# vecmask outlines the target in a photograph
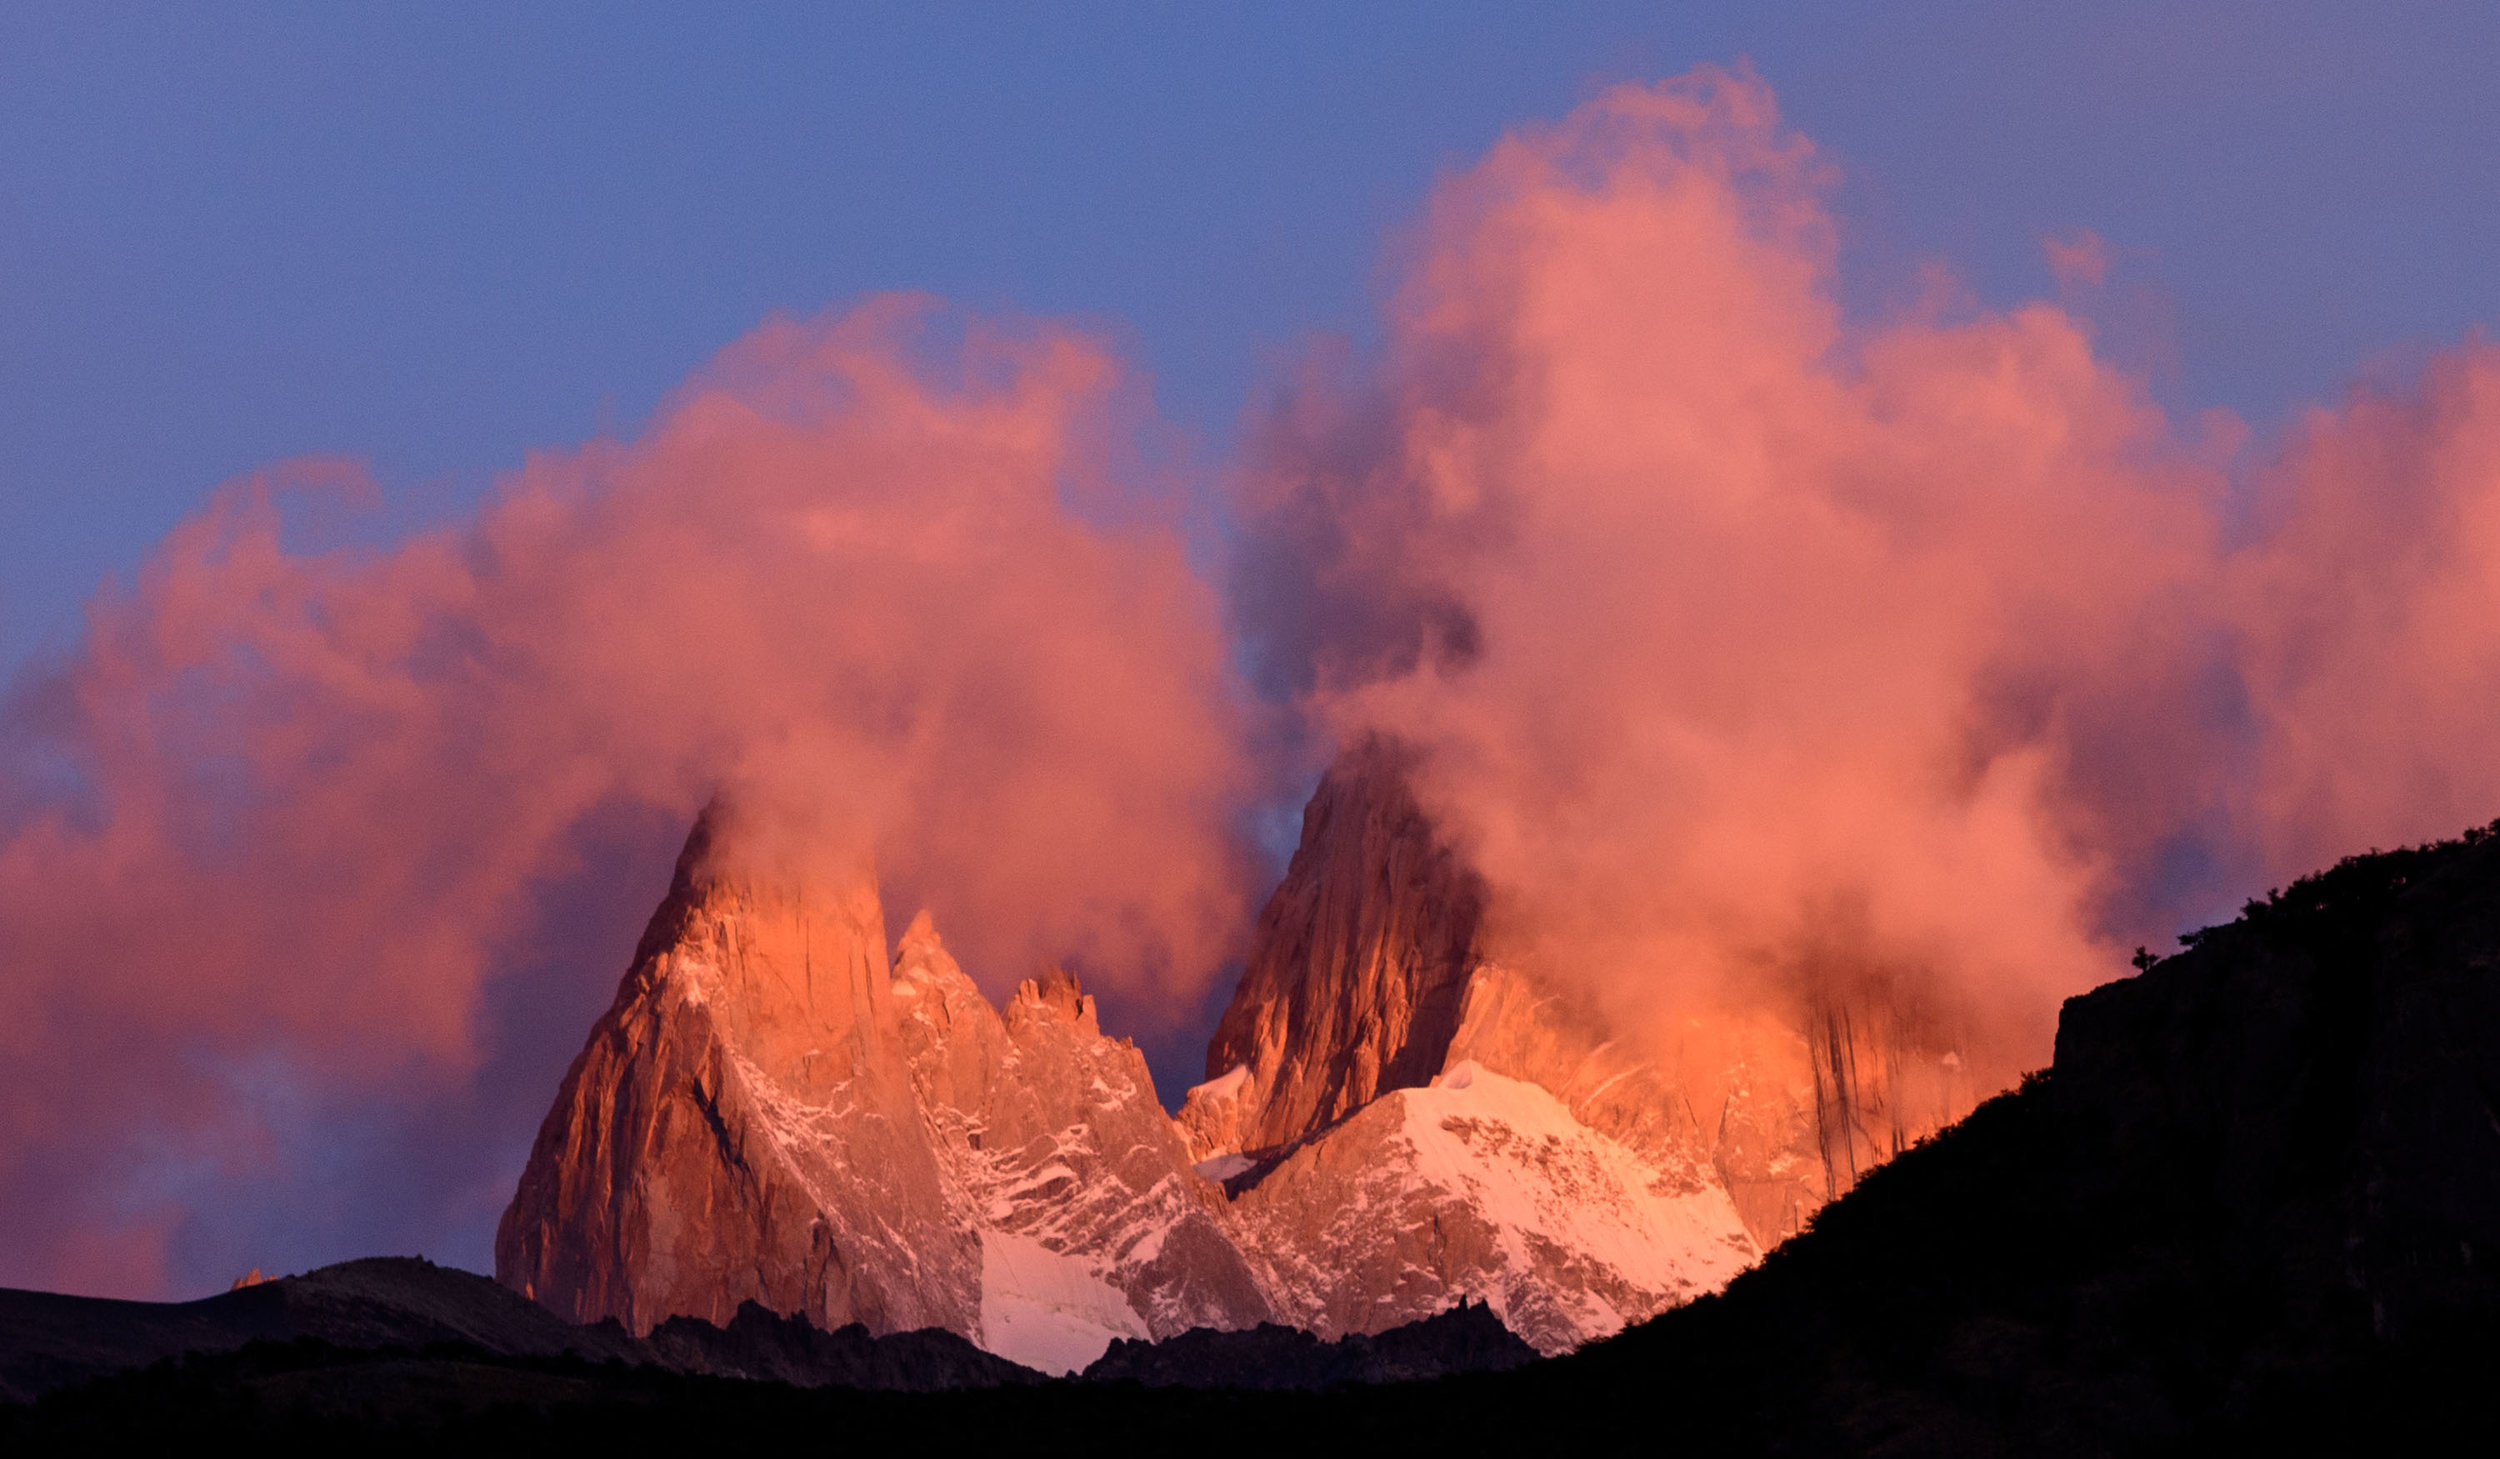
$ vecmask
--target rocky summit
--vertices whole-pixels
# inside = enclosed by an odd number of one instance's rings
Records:
[[[891,945],[872,877],[758,878],[720,854],[721,816],[698,824],[613,1004],[566,1076],[497,1237],[498,1279],[577,1322],[614,1318],[639,1335],[678,1315],[725,1325],[746,1302],[832,1328],[950,1329],[1011,1360],[1056,1373],[1082,1370],[1114,1343],[1285,1324],[1331,1339],[1382,1332],[1475,1300],[1542,1352],[1560,1353],[1722,1286],[1885,1152],[1881,1090],[1849,1085],[1850,1049],[1773,1027],[1714,1060],[1652,1058],[1554,979],[1488,957],[1479,934],[1488,892],[1414,797],[1410,752],[1374,739],[1344,752],[1314,793],[1288,873],[1261,915],[1243,977],[1211,1041],[1204,1081],[1168,1116],[1136,1046],[1102,1032],[1093,1001],[1068,973],[1046,969],[994,1008],[922,915]]]
[[[1134,1045],[1101,1035],[1092,1001],[1063,973],[1024,983],[1002,1013],[983,999],[923,917],[888,959],[881,911],[867,879],[835,892],[767,886],[715,871],[710,817],[690,839],[620,994],[567,1074],[497,1238],[498,1279],[579,1322],[613,1318],[639,1334],[678,1314],[725,1324],[747,1301],[833,1329],[855,1322],[880,1332],[943,1327],[1047,1372],[1080,1369],[1114,1339],[1253,1325],[1272,1313],[1226,1226],[1222,1192],[1195,1172]]]

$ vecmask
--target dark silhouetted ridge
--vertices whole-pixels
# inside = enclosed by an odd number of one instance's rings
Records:
[[[1884,1168],[1728,1291],[1586,1351],[1570,1363],[1569,1384],[1592,1393],[1668,1378],[1681,1397],[1715,1392],[1718,1435],[1745,1448],[1910,1453],[2151,1453],[2276,1444],[2381,1447],[2493,1434],[2500,1375],[2500,1311],[2492,1266],[2500,1215],[2500,838],[2481,830],[2451,844],[2354,858],[2270,897],[2140,975],[2068,1001],[2052,1068]]]
[[[231,1353],[251,1344],[311,1343],[343,1352],[414,1351],[451,1346],[478,1360],[572,1357],[729,1378],[878,1389],[940,1389],[1035,1381],[1040,1376],[940,1329],[872,1336],[857,1324],[826,1333],[801,1317],[781,1317],[749,1302],[725,1328],[691,1318],[673,1319],[644,1339],[633,1339],[616,1322],[576,1325],[482,1276],[410,1258],[373,1258],[344,1263],[187,1303],[142,1303],[0,1289],[0,1399],[23,1402],[49,1391],[187,1354]]]
[[[1269,1323],[1241,1331],[1195,1330],[1156,1342],[1118,1339],[1082,1376],[1086,1382],[1133,1382],[1152,1387],[1258,1390],[1324,1390],[1341,1384],[1411,1382],[1459,1374],[1507,1371],[1538,1359],[1535,1350],[1507,1328],[1485,1303],[1464,1303],[1439,1314],[1373,1335],[1351,1334],[1330,1342],[1304,1330]]]

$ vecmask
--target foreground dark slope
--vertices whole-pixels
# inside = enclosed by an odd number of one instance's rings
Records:
[[[1,1420],[0,1438],[35,1447],[224,1427],[272,1441],[398,1438],[411,1447],[529,1445],[557,1436],[639,1451],[795,1435],[908,1433],[918,1450],[1272,1452],[1281,1446],[1392,1452],[2160,1453],[2271,1447],[2446,1450],[2491,1440],[2500,1356],[2490,1263],[2500,1248],[2500,839],[2486,832],[2442,846],[2355,859],[2295,886],[2147,972],[2069,1003],[2053,1068],[1885,1167],[1730,1289],[1565,1359],[1504,1373],[1318,1394],[1214,1394],[1066,1383],[930,1395],[805,1390],[536,1358],[481,1364],[455,1353],[385,1359],[272,1347],[90,1385]]]
[[[2378,1444],[2411,1430],[2490,1429],[2497,1345],[2492,1261],[2500,1232],[2500,839],[2480,831],[2444,846],[2356,858],[2294,886],[2137,978],[2103,987],[2066,1005],[2053,1068],[1885,1169],[1729,1291],[1579,1355],[1564,1386],[1591,1396],[1664,1380],[1686,1397],[1717,1393],[1730,1437],[1769,1447],[1908,1452],[2146,1452],[2276,1437]]]
[[[576,1325],[484,1277],[411,1258],[367,1258],[184,1303],[132,1302],[0,1289],[0,1401],[24,1401],[90,1380],[188,1354],[230,1354],[253,1344],[278,1345],[300,1353],[451,1348],[487,1363],[569,1357],[730,1378],[882,1389],[937,1389],[1039,1381],[1041,1375],[979,1349],[953,1333],[928,1330],[872,1336],[856,1325],[828,1332],[748,1303],[722,1327],[694,1318],[674,1319],[635,1339],[613,1323]]]

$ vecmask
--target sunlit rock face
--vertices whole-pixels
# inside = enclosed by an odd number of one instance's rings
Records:
[[[1282,1316],[1327,1335],[1380,1330],[1476,1297],[1544,1352],[1564,1350],[1720,1286],[1762,1249],[1715,1162],[1717,1125],[1705,1136],[1661,1071],[1557,983],[1485,960],[1477,939],[1486,890],[1437,833],[1409,789],[1409,752],[1375,739],[1342,755],[1312,797],[1293,864],[1260,919],[1249,965],[1209,1049],[1209,1081],[1188,1092],[1179,1116],[1202,1171],[1226,1180],[1243,1240]],[[1783,1151],[1799,1132],[1782,1126]]]
[[[880,1332],[934,1326],[969,1332],[978,1324],[982,1270],[980,1238],[952,1206],[949,1181],[917,1105],[887,973],[882,913],[866,880],[832,893],[779,889],[711,872],[711,817],[690,840],[621,989],[565,1078],[497,1235],[497,1278],[578,1321],[615,1317],[637,1334],[681,1313],[725,1324],[745,1300],[833,1325],[858,1321]]]
[[[1588,994],[1610,969],[1525,968],[1490,959],[1479,935],[1489,891],[1435,829],[1410,790],[1411,751],[1375,738],[1342,754],[1312,798],[1292,866],[1262,916],[1247,971],[1209,1049],[1207,1082],[1189,1091],[1179,1115],[1197,1159],[1265,1223],[1246,1245],[1266,1261],[1277,1306],[1323,1324],[1366,1321],[1363,1303],[1386,1303],[1378,1320],[1407,1320],[1459,1295],[1483,1296],[1542,1347],[1593,1336],[1715,1286],[1744,1261],[1800,1230],[1816,1209],[1907,1143],[1968,1110],[1973,1093],[1935,1051],[1909,1046],[1880,1006],[1722,1008],[1660,1027],[1616,1027]],[[1399,1281],[1353,1299],[1343,1251],[1323,1262],[1299,1263],[1277,1243],[1312,1239],[1313,1222],[1277,1224],[1280,1209],[1355,1199],[1350,1189],[1322,1195],[1317,1171],[1355,1168],[1329,1147],[1376,1142],[1397,1120],[1370,1112],[1399,1091],[1441,1086],[1459,1068],[1476,1069],[1547,1094],[1580,1130],[1631,1162],[1641,1189],[1713,1228],[1668,1222],[1681,1253],[1664,1267],[1629,1262],[1613,1275],[1543,1257],[1402,1256]],[[1523,1235],[1508,1250],[1558,1251],[1580,1238]],[[1504,1292],[1543,1293],[1538,1317],[1506,1309]],[[1445,1227],[1462,1201],[1452,1185],[1439,1200]]]
[[[1239,1328],[1270,1319],[1270,1307],[1228,1230],[1221,1191],[1194,1171],[1182,1136],[1157,1099],[1143,1056],[1131,1042],[1102,1035],[1094,1003],[1068,975],[1054,972],[1020,985],[1000,1015],[945,950],[925,915],[905,933],[892,984],[915,1087],[956,1208],[980,1234],[982,1266],[980,1322],[973,1335],[994,1351],[1052,1371],[1083,1367],[1116,1338],[1163,1338],[1198,1327]]]
[[[1795,1233],[1827,1196],[1809,1094],[1798,1086],[1804,1048],[1794,1034],[1770,1019],[1726,1020],[1708,1029],[1710,1037],[1680,1048],[1660,1038],[1620,1036],[1569,987],[1491,962],[1479,964],[1470,977],[1461,1023],[1445,1062],[1470,1062],[1548,1090],[1580,1122],[1634,1152],[1654,1171],[1657,1190],[1681,1194],[1704,1188],[1722,1190],[1755,1247],[1765,1249]]]
[[[1487,892],[1411,794],[1407,751],[1373,740],[1345,753],[1314,794],[1290,870],[1262,914],[1245,972],[1177,1118],[1166,1115],[1138,1049],[1102,1032],[1094,1003],[1068,974],[1047,969],[994,1008],[922,914],[890,954],[871,875],[756,878],[723,871],[699,825],[621,990],[566,1079],[498,1236],[498,1277],[579,1321],[614,1316],[639,1333],[678,1313],[727,1322],[742,1301],[879,1331],[944,1326],[1018,1362],[1060,1373],[1086,1366],[1112,1342],[1285,1321],[1331,1336],[1382,1331],[1479,1299],[1539,1350],[1558,1353],[1719,1287],[1912,1132],[1898,1060],[1841,1013],[1810,1030],[1763,1012],[1660,1035],[1612,1028],[1575,978],[1488,960],[1478,938]]]
[[[1391,1089],[1420,1086],[1438,1072],[1460,1020],[1483,901],[1481,881],[1436,836],[1406,784],[1407,751],[1376,738],[1351,748],[1329,771],[1306,808],[1302,836],[1288,874],[1261,915],[1245,974],[1211,1041],[1207,1065],[1212,1090],[1186,1105],[1181,1116],[1202,1159],[1222,1152],[1275,1150],[1322,1130]]]
[[[680,1313],[725,1323],[747,1299],[830,1326],[859,1321],[877,1332],[944,1326],[1020,1362],[1060,1372],[1085,1365],[1116,1337],[1162,1337],[1197,1326],[1244,1327],[1270,1315],[1257,1283],[1226,1233],[1220,1191],[1196,1173],[1133,1044],[1101,1035],[1092,1003],[1065,974],[1022,985],[1001,1017],[962,973],[925,917],[913,923],[889,966],[882,915],[865,876],[843,893],[768,887],[711,871],[710,820],[694,836],[620,992],[567,1077],[497,1236],[497,1277],[577,1321],[614,1317],[638,1333]]]

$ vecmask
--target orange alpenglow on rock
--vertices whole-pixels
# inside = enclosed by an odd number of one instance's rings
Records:
[[[882,1331],[942,1325],[1013,1359],[1058,1372],[1082,1368],[1114,1341],[1284,1320],[1327,1336],[1384,1330],[1477,1298],[1542,1351],[1562,1351],[1720,1286],[1798,1223],[1828,1189],[1803,1041],[1778,1073],[1711,1068],[1720,1095],[1705,1127],[1681,1076],[1540,978],[1484,960],[1475,942],[1478,882],[1426,821],[1406,784],[1406,752],[1377,740],[1350,749],[1313,796],[1294,863],[1261,919],[1250,963],[1208,1054],[1221,1071],[1167,1117],[1135,1045],[1102,1034],[1094,1002],[1068,973],[1051,968],[994,1010],[920,915],[890,959],[869,874],[844,887],[761,884],[717,848],[718,812],[698,825],[620,992],[567,1077],[497,1237],[497,1277],[578,1321],[614,1317],[639,1332],[681,1312],[724,1323],[742,1301]]]
[[[1093,1003],[1064,972],[1022,984],[1001,1017],[954,962],[924,914],[889,961],[881,907],[867,875],[844,887],[776,885],[740,876],[715,858],[715,812],[697,826],[622,989],[566,1078],[497,1237],[497,1277],[578,1321],[614,1317],[638,1333],[680,1313],[723,1323],[747,1300],[830,1327],[858,1321],[879,1332],[944,1326],[1025,1363],[1062,1372],[1084,1365],[1116,1337],[1162,1337],[1193,1328],[1250,1326],[1272,1314],[1223,1224],[1221,1191],[1190,1171],[1186,1143],[1159,1106],[1141,1053],[1099,1032]]]

